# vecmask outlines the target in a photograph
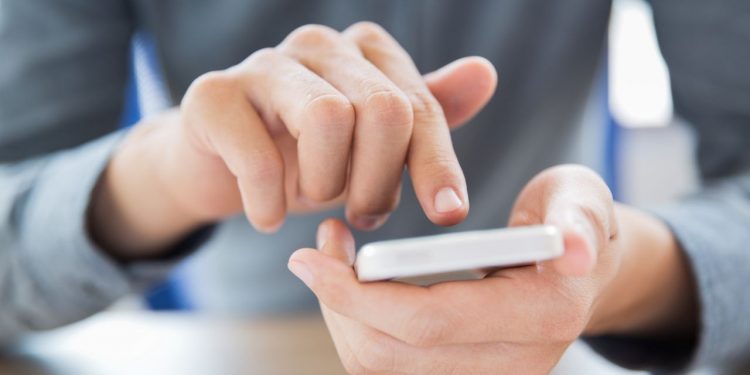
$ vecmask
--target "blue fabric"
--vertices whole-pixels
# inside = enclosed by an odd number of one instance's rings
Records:
[[[153,310],[161,311],[192,310],[194,307],[190,300],[188,291],[185,287],[184,279],[186,276],[185,268],[177,266],[171,274],[169,278],[146,293],[145,298],[146,305]]]
[[[613,115],[609,106],[609,78],[607,49],[605,49],[602,66],[603,73],[599,83],[602,85],[601,91],[601,104],[605,111],[606,117],[604,120],[604,142],[603,157],[604,163],[603,174],[603,178],[609,187],[615,200],[619,198],[618,172],[619,168],[619,149],[620,127]]]
[[[126,88],[126,94],[125,103],[123,107],[123,113],[120,128],[129,128],[139,121],[141,117],[141,113],[139,103],[139,96],[136,82],[135,81],[135,65],[132,51],[129,66],[129,77]]]
[[[172,311],[177,310],[188,310],[194,308],[189,301],[189,294],[183,281],[186,273],[183,267],[177,267],[164,282],[149,290],[145,295],[145,303],[152,310]],[[136,42],[141,44],[146,54],[146,61],[150,68],[155,68],[157,64],[153,40],[142,33],[137,33],[133,40],[131,48],[129,67],[129,77],[126,88],[126,100],[121,121],[121,128],[129,128],[138,122],[143,115],[140,106],[140,97],[136,80],[135,57]]]

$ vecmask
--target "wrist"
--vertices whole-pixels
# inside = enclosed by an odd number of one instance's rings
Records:
[[[616,205],[616,213],[620,231],[617,245],[622,255],[617,273],[609,284],[605,286],[595,307],[585,334],[590,335],[613,334],[651,336],[680,336],[693,334],[696,322],[696,303],[695,290],[688,265],[673,235],[665,223],[650,214],[621,205]]]
[[[169,139],[170,121],[168,114],[144,121],[136,125],[113,155],[94,191],[89,210],[89,229],[94,240],[106,252],[118,259],[131,260],[157,257],[192,230],[207,222],[185,209],[174,197],[173,188],[166,183],[162,172],[165,167],[166,156],[175,146],[175,142]]]

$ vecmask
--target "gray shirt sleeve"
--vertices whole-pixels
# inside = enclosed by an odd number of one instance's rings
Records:
[[[698,193],[655,211],[671,228],[686,255],[696,282],[700,310],[697,342],[692,345],[670,341],[658,342],[634,339],[612,338],[590,340],[596,348],[622,365],[666,371],[682,371],[686,368],[710,366],[730,367],[747,365],[750,360],[750,301],[748,293],[750,277],[750,47],[750,2],[743,0],[652,0],[654,18],[661,50],[669,67],[676,113],[692,124],[698,136],[697,157],[704,188]]]
[[[86,235],[86,211],[91,191],[107,161],[110,153],[119,137],[114,135],[77,149],[32,160],[0,166],[0,300],[3,306],[0,312],[0,343],[9,341],[29,331],[52,328],[81,319],[102,309],[129,290],[129,283],[123,269],[99,252]]]
[[[0,343],[6,343],[28,331],[56,327],[85,317],[102,309],[127,292],[136,278],[132,268],[117,264],[97,249],[87,236],[86,213],[91,192],[122,134],[115,133],[124,101],[132,23],[127,4],[117,0],[0,0],[0,138],[0,306]]]

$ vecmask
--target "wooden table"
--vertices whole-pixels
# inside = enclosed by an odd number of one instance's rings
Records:
[[[345,374],[321,316],[295,316],[255,319],[184,314],[173,314],[138,312],[110,312],[100,314],[80,323],[52,332],[33,336],[0,357],[0,375],[216,375],[253,374],[328,375]]]

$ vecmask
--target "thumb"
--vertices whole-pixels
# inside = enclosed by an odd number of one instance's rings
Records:
[[[557,227],[562,233],[565,252],[563,256],[553,261],[554,268],[561,274],[568,276],[583,276],[589,274],[595,266],[597,261],[597,237],[595,233],[593,224],[587,216],[580,208],[573,206],[556,209],[550,212],[546,218],[545,224]]]
[[[304,258],[310,257],[317,258],[321,257],[331,259],[327,262],[334,260],[338,263],[350,268],[353,266],[355,258],[355,243],[352,234],[344,223],[338,219],[330,218],[325,220],[319,225],[316,238],[317,245],[319,252],[312,249],[301,249],[292,254],[289,260],[289,264],[300,261]],[[306,256],[301,256],[301,254],[306,254],[313,253]]]
[[[341,220],[330,218],[322,222],[318,228],[316,241],[318,249],[323,253],[346,263],[346,265],[351,266],[354,264],[355,256],[355,242],[350,230]]]
[[[563,235],[565,254],[552,262],[557,272],[566,276],[583,276],[589,274],[597,264],[598,253],[606,248],[610,239],[616,235],[617,227],[614,215],[614,204],[611,193],[606,184],[596,172],[584,166],[572,165],[561,165],[546,169],[533,178],[522,190],[513,208],[510,222],[511,226],[537,224],[556,225]]]
[[[469,120],[481,110],[491,98],[495,91],[498,79],[496,70],[489,60],[475,56],[459,59],[435,71],[424,76],[428,87],[442,107],[448,123],[451,128],[456,128]]]
[[[312,249],[299,249],[291,255],[288,264],[289,270],[309,287],[316,295],[320,293],[328,295],[339,295],[344,290],[357,283],[356,276],[353,267],[355,252],[355,246],[353,236],[344,223],[337,219],[328,219],[319,225],[317,239],[319,251]]]

